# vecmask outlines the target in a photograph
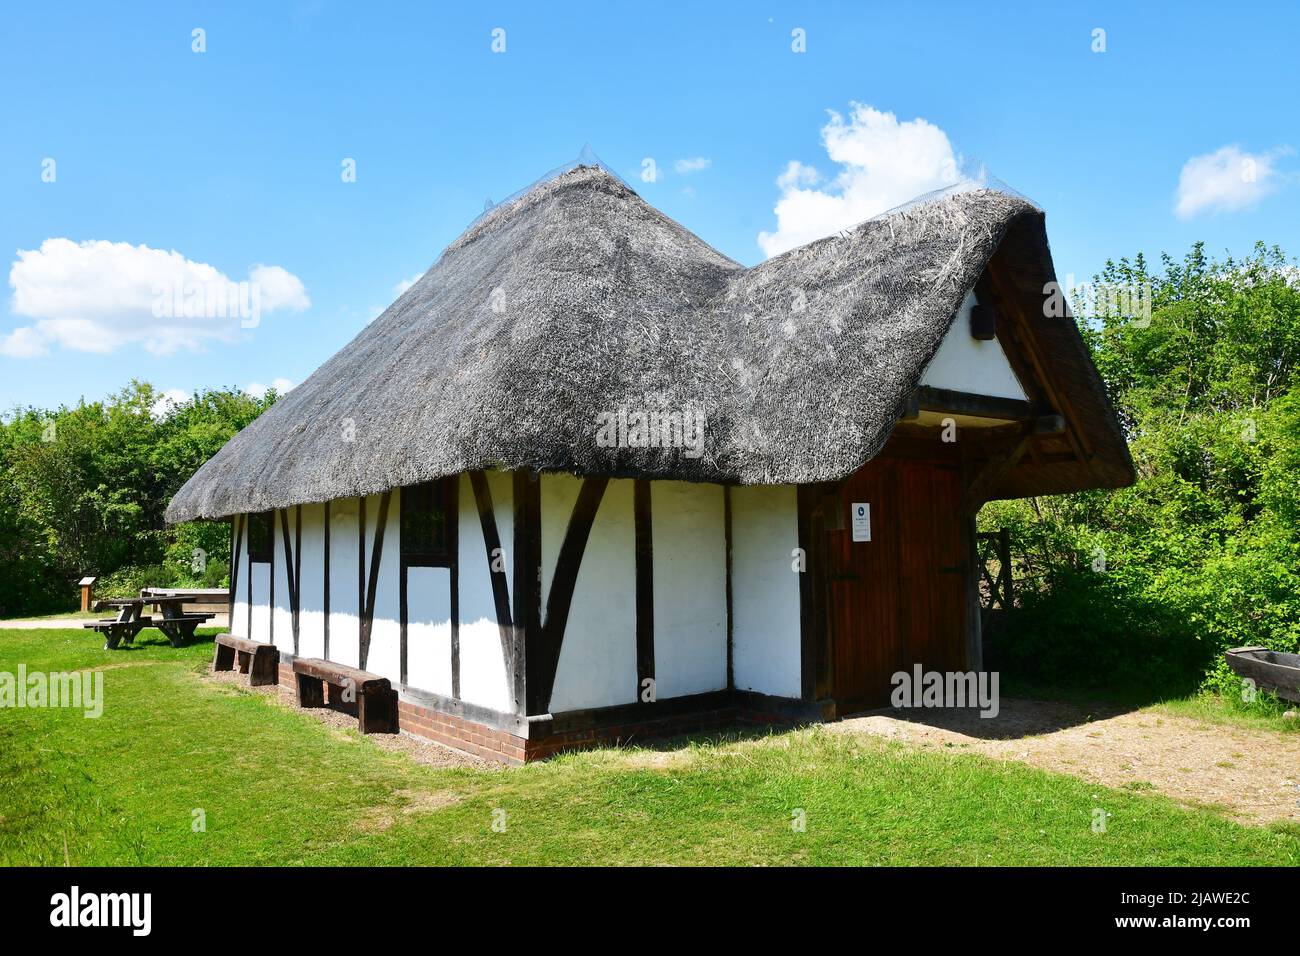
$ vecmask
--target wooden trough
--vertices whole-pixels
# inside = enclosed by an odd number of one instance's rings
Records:
[[[1234,672],[1253,681],[1257,688],[1269,691],[1285,699],[1300,703],[1300,654],[1274,651],[1263,647],[1241,647],[1228,650],[1225,655],[1228,664]]]

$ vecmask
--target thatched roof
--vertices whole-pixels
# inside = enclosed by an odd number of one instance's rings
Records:
[[[1001,243],[1013,249],[1012,278],[1041,312],[1041,284],[1053,278],[1041,211],[1021,198],[988,189],[960,192],[917,204],[745,269],[652,207],[614,176],[597,167],[579,166],[486,213],[452,244],[421,279],[310,377],[227,443],[176,495],[166,512],[170,522],[216,517],[367,494],[473,469],[500,468],[752,484],[833,481],[852,473],[881,449],[960,305]],[[1088,432],[1094,457],[1039,492],[1126,484],[1133,475],[1126,448],[1073,319],[1044,320],[1057,372],[1069,379],[1079,426]],[[693,458],[680,448],[601,447],[596,440],[599,415],[620,409],[701,410],[705,417],[703,454]]]

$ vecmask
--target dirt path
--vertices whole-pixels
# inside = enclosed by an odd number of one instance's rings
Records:
[[[1091,714],[1065,703],[1002,699],[999,717],[984,720],[969,711],[874,712],[827,725],[833,732],[870,734],[900,740],[919,747],[957,748],[999,759],[1016,760],[1047,770],[1068,774],[1112,787],[1154,791],[1193,806],[1217,805],[1242,823],[1300,822],[1300,737],[1212,724],[1148,710]]]

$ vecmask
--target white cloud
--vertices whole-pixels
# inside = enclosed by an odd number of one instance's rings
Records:
[[[285,378],[274,378],[269,386],[259,382],[251,382],[243,389],[246,393],[257,399],[262,399],[270,389],[274,388],[279,396],[283,396],[295,387],[295,383]]]
[[[298,312],[307,309],[311,304],[302,281],[296,276],[279,266],[269,266],[258,263],[250,269],[248,281],[258,287],[262,308],[266,311],[276,311],[285,310]]]
[[[184,404],[192,399],[192,394],[179,389],[169,389],[162,392],[151,406],[150,411],[151,416],[157,419],[163,418],[176,406]]]
[[[399,297],[402,295],[423,277],[424,273],[418,273],[407,279],[401,280],[394,286],[393,291],[395,295]]]
[[[29,327],[20,327],[9,333],[0,337],[0,354],[16,358],[31,358],[40,356],[48,353],[48,345],[37,331]]]
[[[802,185],[812,186],[819,181],[819,175],[816,169],[796,161],[791,161],[777,179],[777,185],[784,191],[790,190]]]
[[[1175,214],[1184,220],[1204,211],[1235,211],[1253,206],[1275,189],[1280,176],[1275,165],[1276,160],[1290,151],[1286,147],[1254,154],[1241,150],[1237,145],[1225,145],[1214,152],[1189,158],[1181,170],[1176,197]]]
[[[847,118],[832,110],[829,121],[820,131],[829,159],[840,167],[833,179],[825,180],[816,168],[792,160],[776,180],[782,194],[775,206],[778,227],[773,232],[761,231],[757,242],[769,257],[847,228],[928,192],[975,179],[963,173],[959,155],[955,153],[944,130],[921,118],[900,122],[893,113],[879,111],[868,105],[853,102]]]
[[[0,338],[0,352],[13,357],[33,357],[56,347],[85,352],[108,353],[125,346],[140,346],[155,354],[199,348],[207,342],[235,342],[242,327],[254,326],[266,312],[304,310],[311,304],[301,280],[280,266],[255,264],[240,285],[211,265],[187,259],[178,252],[100,240],[77,242],[64,238],[49,238],[36,250],[19,250],[9,272],[13,313],[37,320]]]
[[[674,162],[674,169],[676,173],[684,175],[709,169],[711,166],[711,159],[704,157],[692,157],[679,159]]]

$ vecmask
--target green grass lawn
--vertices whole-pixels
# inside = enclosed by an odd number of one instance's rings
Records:
[[[1155,709],[1175,715],[1189,717],[1203,722],[1239,726],[1251,729],[1275,731],[1292,734],[1300,733],[1300,719],[1283,715],[1300,710],[1300,705],[1260,691],[1256,700],[1248,704],[1238,699],[1212,694],[1196,694],[1185,698],[1166,700],[1155,705]]]
[[[77,710],[40,709],[0,710],[0,864],[104,865],[339,864],[1272,864],[1300,865],[1300,827],[1244,827],[1208,810],[1187,810],[1161,796],[1106,788],[1016,764],[811,729],[653,749],[591,752],[517,769],[431,768],[257,694],[201,679],[212,644],[173,649],[153,630],[142,631],[133,650],[105,652],[95,635],[73,630],[0,631],[0,671],[64,670],[123,664],[105,672],[104,716],[88,720]],[[1094,807],[1110,813],[1106,833],[1091,832]],[[798,833],[790,821],[800,809],[807,828]],[[206,830],[194,832],[195,810],[202,810]]]

